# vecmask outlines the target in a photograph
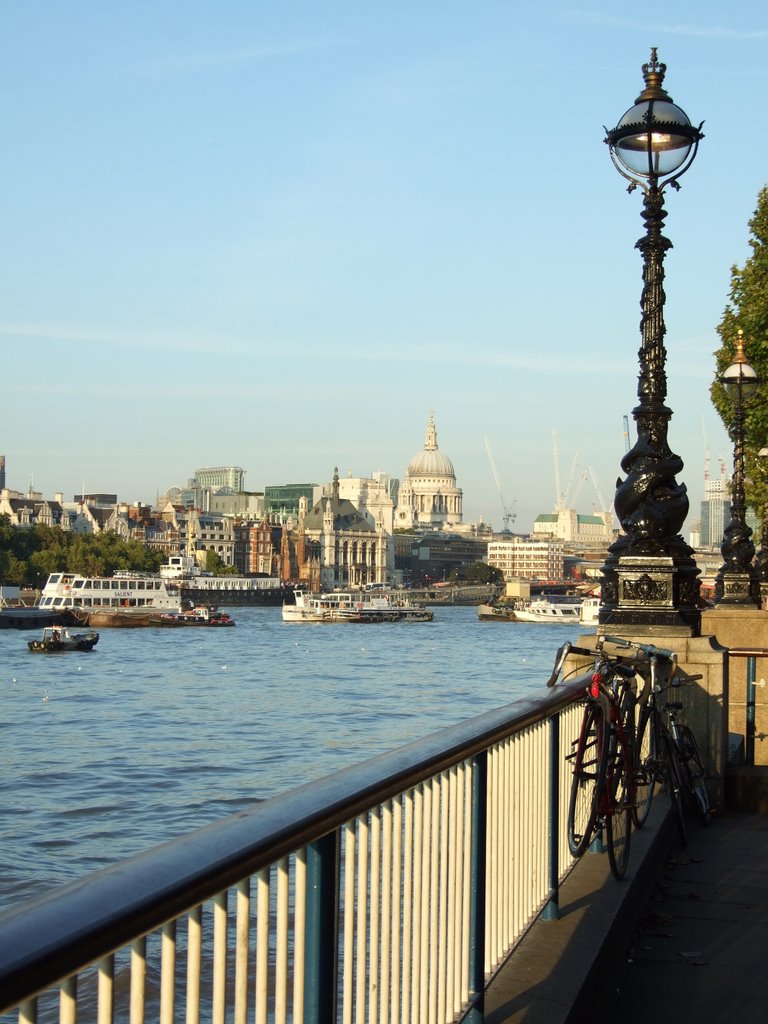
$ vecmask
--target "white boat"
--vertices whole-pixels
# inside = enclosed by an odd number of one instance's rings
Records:
[[[167,562],[160,567],[159,574],[173,592],[178,587],[183,599],[197,605],[211,603],[219,605],[276,605],[283,602],[286,591],[278,577],[226,575],[216,576],[202,572],[193,557],[182,555],[169,557]]]
[[[588,597],[583,600],[580,607],[580,624],[588,626],[597,626],[599,622],[599,612],[601,605],[601,597]]]
[[[298,589],[294,593],[294,602],[282,604],[283,622],[325,623],[344,622],[348,623],[411,622],[432,621],[433,613],[425,607],[386,593],[339,591],[324,593],[313,593]]]
[[[579,603],[573,603],[550,601],[543,599],[537,599],[515,609],[514,614],[514,621],[571,624],[579,624],[580,620],[581,608]]]
[[[69,614],[74,621],[93,626],[148,625],[151,614],[158,612],[182,612],[179,597],[169,593],[164,580],[152,574],[120,572],[111,577],[89,577],[72,573],[55,573],[50,575],[42,591],[39,606],[41,610]]]

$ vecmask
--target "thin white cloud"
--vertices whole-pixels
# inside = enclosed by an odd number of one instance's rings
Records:
[[[298,40],[261,44],[229,50],[213,51],[205,53],[170,55],[141,63],[141,68],[152,71],[193,71],[295,56],[345,45],[344,40],[330,39]]]
[[[100,345],[126,349],[145,348],[193,354],[214,352],[219,359],[228,356],[256,355],[268,349],[274,364],[282,358],[293,362],[298,351],[303,352],[303,358],[311,360],[313,353],[303,340],[267,338],[251,339],[161,332],[120,332],[51,324],[0,324],[0,337],[89,346]],[[390,356],[407,359],[410,366],[426,364],[443,368],[450,366],[466,366],[542,371],[541,357],[526,351],[515,351],[512,345],[506,350],[486,348],[421,345],[416,341],[401,341],[389,344],[378,339],[368,345],[366,337],[359,337],[353,347],[342,337],[335,343],[324,342],[321,349],[323,359],[338,357],[348,363],[381,363],[382,345]],[[581,352],[572,356],[557,355],[556,366],[550,366],[548,372],[591,377],[626,373],[627,353],[619,352],[611,359],[602,354],[599,359],[590,358],[587,353]]]
[[[670,35],[677,35],[695,38],[706,38],[742,40],[758,40],[768,38],[768,28],[749,28],[743,29],[730,26],[663,22],[648,22],[589,10],[567,9],[562,12],[567,18],[589,24],[610,28],[624,29]]]

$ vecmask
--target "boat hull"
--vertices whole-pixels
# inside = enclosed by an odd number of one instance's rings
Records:
[[[99,634],[91,631],[81,634],[70,634],[65,631],[59,638],[46,632],[42,638],[28,641],[28,647],[31,653],[61,653],[73,651],[87,652],[92,650],[98,641]]]

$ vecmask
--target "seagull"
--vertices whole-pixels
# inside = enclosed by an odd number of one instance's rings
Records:
[[[42,702],[45,703],[47,703],[49,699],[49,696],[47,691],[46,690],[44,697],[42,698]]]

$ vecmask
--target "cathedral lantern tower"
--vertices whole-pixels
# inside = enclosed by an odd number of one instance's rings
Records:
[[[455,471],[452,462],[438,447],[434,415],[430,414],[423,449],[412,458],[407,468],[405,478],[400,487],[395,522],[395,528],[417,528],[446,529],[462,523],[462,511],[463,493],[456,485]]]

